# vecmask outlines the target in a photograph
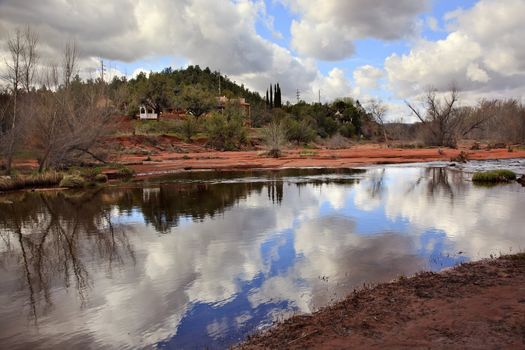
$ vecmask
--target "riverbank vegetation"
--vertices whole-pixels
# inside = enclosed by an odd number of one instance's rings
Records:
[[[500,170],[495,170],[479,172],[473,173],[472,182],[485,183],[510,182],[516,180],[516,175],[513,171],[502,169]]]
[[[183,69],[166,68],[160,72],[141,73],[134,77],[81,77],[78,61],[78,53],[74,42],[66,44],[62,56],[50,63],[41,59],[37,33],[27,28],[11,33],[6,43],[8,48],[7,70],[0,93],[0,171],[6,175],[13,175],[13,163],[24,161],[36,161],[36,172],[69,171],[72,167],[103,166],[109,162],[119,162],[122,154],[140,154],[151,160],[151,152],[130,145],[130,139],[143,140],[144,144],[159,151],[179,153],[194,146],[223,151],[266,149],[270,157],[281,157],[286,149],[307,147],[334,149],[347,148],[359,143],[375,143],[387,147],[410,148],[433,147],[455,147],[464,140],[470,140],[479,150],[483,144],[486,148],[503,147],[512,152],[525,142],[525,108],[519,100],[482,100],[471,106],[464,105],[459,89],[451,88],[449,92],[430,89],[422,101],[407,101],[407,112],[411,112],[418,122],[408,124],[387,119],[389,106],[377,99],[362,101],[347,96],[325,103],[309,103],[299,99],[295,103],[281,100],[292,93],[281,89],[279,82],[270,82],[270,88],[264,97],[216,71],[191,65]],[[145,106],[159,115],[159,120],[137,120],[140,106]],[[169,138],[170,145],[162,145]]]

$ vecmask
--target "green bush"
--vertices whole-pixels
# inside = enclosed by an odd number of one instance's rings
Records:
[[[316,132],[312,125],[309,121],[304,119],[300,120],[296,120],[291,118],[287,118],[284,122],[284,126],[286,131],[287,141],[299,143],[306,144],[315,140]]]
[[[94,180],[97,175],[100,174],[102,169],[99,167],[83,167],[75,168],[77,167],[69,169],[70,174],[75,174],[80,175],[85,178],[90,180]]]
[[[182,136],[186,142],[191,142],[193,137],[198,133],[199,129],[199,125],[196,117],[189,115],[180,123],[179,128],[179,132]]]
[[[351,123],[344,123],[339,129],[339,133],[343,136],[347,138],[351,138],[356,135],[356,133],[355,126]]]
[[[59,186],[61,187],[70,188],[82,188],[86,186],[86,182],[84,178],[78,175],[66,175],[60,182]]]
[[[338,130],[339,129],[339,125],[336,120],[335,120],[331,117],[327,116],[318,120],[318,132],[321,137],[324,138],[333,136]]]
[[[247,142],[247,130],[244,124],[244,118],[241,112],[235,108],[227,108],[222,112],[212,112],[206,119],[206,132],[208,139],[208,144],[215,149],[228,151],[241,149],[239,148]]]
[[[122,177],[128,178],[133,176],[135,172],[134,171],[133,169],[126,167],[122,167],[118,170],[118,174],[121,178]]]
[[[108,181],[108,176],[105,174],[97,174],[94,178],[95,181],[99,183],[104,183]]]
[[[477,172],[473,175],[472,180],[474,182],[489,182],[493,183],[498,182],[507,182],[512,181],[516,179],[516,175],[513,171],[507,170],[493,170],[491,171]]]

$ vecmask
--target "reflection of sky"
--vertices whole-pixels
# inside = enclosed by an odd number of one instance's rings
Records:
[[[110,276],[94,261],[90,271],[93,284],[88,305],[81,309],[73,294],[57,287],[55,292],[61,299],[48,314],[49,323],[40,324],[37,338],[85,336],[98,344],[113,347],[132,347],[153,344],[168,348],[222,348],[239,340],[255,329],[289,312],[310,312],[345,295],[363,284],[389,280],[425,268],[437,270],[465,261],[525,247],[522,226],[521,209],[525,204],[524,189],[516,185],[488,188],[476,187],[452,174],[414,167],[377,167],[360,176],[359,182],[346,184],[326,183],[321,185],[284,183],[282,203],[269,198],[266,190],[251,192],[218,215],[194,221],[191,217],[183,217],[167,234],[157,235],[152,225],[147,225],[138,206],[127,212],[111,211],[116,222],[134,227],[129,241],[135,250],[135,263],[122,266]],[[0,303],[7,305],[12,297],[3,292],[9,289],[4,287],[0,291]],[[13,302],[11,318],[21,305]],[[4,334],[0,333],[0,346]]]

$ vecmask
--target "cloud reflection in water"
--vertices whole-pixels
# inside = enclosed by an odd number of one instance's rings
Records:
[[[75,196],[70,194],[23,193],[0,203],[1,242],[0,247],[0,303],[4,306],[0,313],[8,325],[0,330],[0,345],[8,347],[65,347],[73,344],[86,346],[132,348],[156,344],[161,347],[188,348],[203,346],[222,347],[237,341],[256,328],[286,314],[312,311],[347,294],[363,284],[389,280],[425,268],[438,269],[464,261],[524,247],[525,239],[521,233],[521,210],[525,202],[524,189],[515,185],[481,189],[464,180],[461,173],[438,168],[388,167],[370,169],[366,173],[310,174],[307,181],[301,176],[229,180],[228,184],[201,180],[190,183],[181,181],[124,188],[110,188]]]

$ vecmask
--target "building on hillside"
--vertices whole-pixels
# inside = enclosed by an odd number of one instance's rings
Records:
[[[235,98],[229,99],[225,96],[221,96],[217,97],[218,104],[217,108],[220,110],[224,109],[228,103],[235,103],[239,104],[243,111],[245,116],[248,118],[252,117],[251,116],[251,108],[249,103],[247,103],[245,98]]]
[[[139,119],[142,120],[157,120],[158,118],[158,114],[150,107],[144,106],[146,105],[141,105],[139,109]]]

